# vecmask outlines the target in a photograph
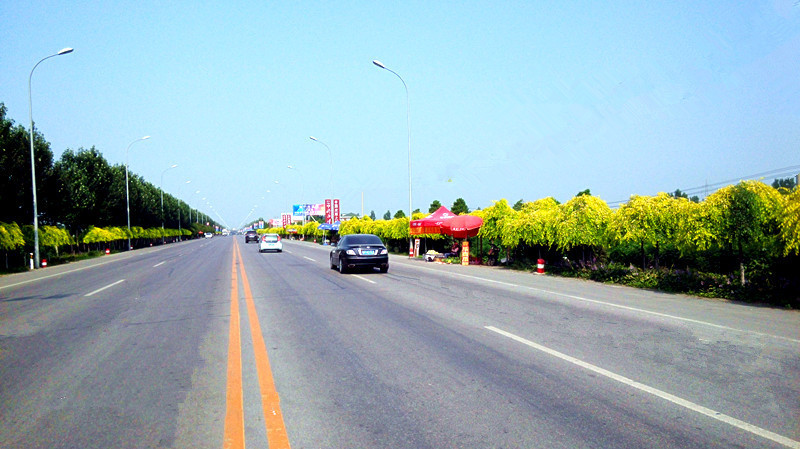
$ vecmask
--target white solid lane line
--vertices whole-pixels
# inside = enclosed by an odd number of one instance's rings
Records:
[[[161,262],[153,266],[153,268],[155,268],[159,266],[164,264],[166,262],[164,261]]]
[[[114,286],[121,283],[125,281],[126,280],[122,279],[120,280],[115,282],[104,287],[98,289],[85,295],[85,297],[89,297],[95,294]]]
[[[312,262],[316,262],[316,260],[305,256],[303,256],[303,258],[308,260]]]
[[[579,301],[647,314],[664,318],[681,321],[714,328],[744,333],[777,339],[796,343],[800,343],[800,339],[796,339],[755,331],[736,328],[684,317],[628,306],[558,292],[539,288],[526,286],[489,279],[476,276],[457,273],[446,272],[454,276],[466,278],[478,281],[503,285],[510,287],[524,289],[569,298]],[[425,267],[414,267],[414,268],[431,271],[442,272],[439,270],[435,270]]]
[[[362,276],[358,275],[352,275],[353,277],[358,278],[364,281],[374,284],[376,284],[377,283],[373,281]]]
[[[535,349],[606,377],[673,403],[693,411],[767,439],[771,440],[790,448],[800,449],[800,442],[791,439],[756,426],[673,395],[617,374],[562,353],[492,326],[485,326],[486,329],[499,334]]]

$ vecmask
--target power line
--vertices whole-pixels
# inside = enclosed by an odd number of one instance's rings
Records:
[[[695,195],[702,194],[703,197],[707,196],[709,191],[713,191],[720,187],[746,180],[759,179],[767,176],[776,178],[776,179],[796,176],[800,171],[800,165],[795,165],[771,170],[727,180],[685,189],[678,189],[683,193],[690,195]],[[610,206],[626,203],[628,199],[624,200],[606,203]]]

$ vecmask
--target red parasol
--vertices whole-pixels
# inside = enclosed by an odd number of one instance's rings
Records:
[[[443,234],[450,235],[456,238],[466,238],[476,236],[484,221],[479,217],[471,215],[461,215],[444,221],[441,226],[441,233]]]
[[[410,221],[410,235],[429,234],[439,234],[443,222],[456,216],[445,207],[442,206],[437,210],[423,219]]]

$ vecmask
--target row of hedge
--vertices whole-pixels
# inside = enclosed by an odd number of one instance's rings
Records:
[[[775,188],[758,181],[746,181],[717,190],[701,203],[663,193],[653,196],[633,196],[618,209],[612,209],[599,197],[580,194],[562,205],[551,197],[527,203],[516,210],[505,200],[498,201],[488,208],[470,213],[483,218],[484,224],[471,245],[473,257],[485,254],[489,244],[495,242],[502,246],[507,264],[522,268],[534,267],[538,258],[545,258],[551,270],[567,275],[654,289],[785,305],[800,306],[800,196],[800,188]],[[409,235],[409,219],[375,220],[363,216],[341,223],[339,234],[368,233],[377,235],[398,252],[405,253]],[[262,230],[281,234],[294,233],[317,236],[322,234],[316,222],[302,226]],[[422,236],[437,249],[446,248],[450,239],[439,234]],[[413,219],[423,218],[425,214],[415,213]]]
[[[106,249],[115,250],[124,250],[129,238],[133,247],[141,247],[179,239],[190,238],[197,233],[188,229],[152,228],[132,227],[130,231],[125,227],[90,227],[77,235],[71,235],[67,229],[48,225],[39,226],[39,241],[41,258],[48,260],[50,265],[64,261],[72,260],[77,253],[88,252],[93,250],[102,251]],[[14,271],[25,268],[34,245],[34,230],[32,225],[20,226],[16,223],[0,223],[0,250],[3,254],[5,271]],[[69,256],[63,253],[66,247]]]

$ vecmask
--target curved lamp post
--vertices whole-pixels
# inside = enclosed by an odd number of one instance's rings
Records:
[[[373,64],[382,69],[389,71],[399,78],[403,84],[406,93],[407,111],[408,148],[408,161],[409,183],[409,221],[411,221],[413,215],[412,200],[412,184],[411,145],[410,122],[410,108],[408,88],[405,82],[401,76],[392,70],[386,67],[384,64],[377,60],[372,60]],[[412,255],[413,245],[413,239],[409,236],[409,254]]]
[[[162,171],[160,182],[160,202],[161,210],[162,232],[162,244],[164,244],[165,240],[163,233],[164,229],[164,218],[163,195],[163,178],[165,173],[169,170],[178,167],[178,164],[174,164]]]
[[[296,167],[292,165],[288,165],[287,168],[291,170],[295,170],[298,172],[298,176],[300,177],[301,190],[300,201],[300,205],[302,206],[303,212],[303,218],[302,222],[304,226],[305,224],[305,215],[306,217],[305,204],[303,203],[304,193],[304,186],[302,174],[300,174],[299,169]]]
[[[46,57],[37,62],[32,69],[29,76],[29,104],[30,134],[30,154],[31,162],[32,184],[33,212],[34,236],[34,246],[35,268],[40,268],[39,236],[38,233],[38,216],[37,195],[35,167],[34,142],[34,125],[32,115],[32,76],[37,66],[42,62],[53,57],[66,54],[73,52],[73,48],[65,48],[54,54]]]
[[[334,198],[334,194],[332,184],[333,173],[332,154],[331,150],[327,144],[320,140],[310,135],[310,140],[317,142],[325,146],[329,153],[330,165],[329,189],[331,196],[331,202]]]
[[[126,161],[125,165],[126,183],[126,210],[127,216],[128,240],[128,246],[127,250],[131,249],[130,237],[131,233],[130,219],[129,196],[129,186],[128,163],[128,152],[131,146],[135,143],[139,141],[146,140],[150,138],[150,136],[145,136],[131,142],[126,149]]]
[[[279,210],[283,207],[281,205],[280,207],[280,202],[285,199],[281,197],[279,197],[276,201],[276,202],[278,205],[278,206],[279,213],[283,213]],[[279,180],[273,180],[273,183],[277,186],[281,186]],[[291,211],[291,208],[290,209]]]
[[[181,218],[181,204],[182,200],[178,199],[178,228],[179,232],[178,241],[182,241]],[[179,190],[179,198],[181,195],[183,185]],[[192,180],[188,180],[183,184],[190,184]],[[189,211],[191,215],[191,206],[189,206]],[[191,216],[190,214],[189,221],[190,223],[191,221]]]
[[[197,223],[199,223],[199,210],[195,209],[195,218]],[[192,196],[192,201],[194,201],[195,195],[199,194],[200,192],[200,190],[196,190]],[[190,212],[189,221],[192,222],[191,215],[191,209],[192,211],[191,205],[189,209]]]

